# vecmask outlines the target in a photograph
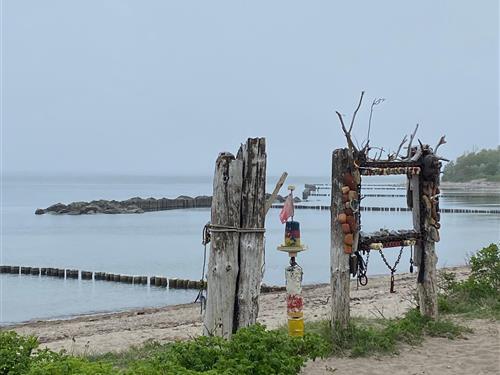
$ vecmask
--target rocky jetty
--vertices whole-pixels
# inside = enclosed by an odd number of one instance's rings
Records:
[[[189,208],[211,208],[212,196],[202,196],[192,197],[183,195],[174,199],[164,198],[157,199],[155,198],[143,198],[135,197],[124,201],[108,200],[96,200],[89,202],[73,202],[69,204],[57,203],[44,209],[38,208],[35,212],[36,215],[42,215],[47,213],[54,214],[80,215],[85,214],[134,214],[155,211]],[[281,196],[277,196],[276,202],[283,203],[285,198]],[[271,196],[267,193],[267,197]]]

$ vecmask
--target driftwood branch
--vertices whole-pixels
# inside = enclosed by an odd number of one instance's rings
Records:
[[[418,122],[413,132],[410,136],[410,138],[408,146],[407,159],[410,159],[411,157],[411,153],[412,143],[417,132],[419,126]]]
[[[281,176],[276,185],[271,195],[267,201],[265,207],[265,213],[266,215],[276,198],[288,175],[288,173],[287,172],[283,172],[282,176]]]
[[[342,114],[340,114],[337,110],[336,113],[340,121],[342,129],[347,140],[348,145],[351,150],[357,150],[352,140],[350,132],[348,131],[347,130],[344,123]]]
[[[398,148],[395,154],[388,157],[390,158],[387,159],[392,160],[396,160],[398,157],[402,147],[407,141],[408,140],[407,135],[405,135]]]
[[[368,126],[367,136],[365,145],[363,147],[363,153],[366,153],[369,147],[370,136],[371,126],[372,119],[374,106],[378,105],[386,100],[384,99],[386,98],[377,98],[379,99],[374,99],[371,105]]]
[[[381,149],[380,147],[380,151],[379,156],[375,159],[377,160],[381,160],[382,155],[384,151],[384,150],[383,146]]]
[[[351,134],[356,116],[361,106],[365,91],[362,91],[360,97],[358,104],[353,114],[350,125],[348,131],[347,129],[344,122],[342,114],[340,112],[336,111],[336,113],[340,121],[342,129],[347,140],[348,145],[351,150],[354,151],[358,152],[358,148],[354,145]]]
[[[447,143],[445,139],[445,135],[443,135],[440,139],[434,150],[434,153],[437,153],[438,148],[442,145],[446,143]]]
[[[350,126],[349,131],[349,133],[351,133],[354,123],[358,110],[359,110],[362,103],[363,97],[365,93],[366,92],[362,91],[360,97],[357,108],[355,110],[352,117]]]

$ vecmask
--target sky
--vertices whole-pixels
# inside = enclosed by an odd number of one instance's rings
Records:
[[[360,144],[366,137],[370,105],[374,98],[386,98],[373,112],[371,144],[392,150],[419,123],[418,139],[435,146],[441,135],[446,134],[448,143],[440,148],[440,155],[453,159],[466,151],[499,145],[499,0],[466,1],[452,0],[388,1],[277,1],[59,0],[1,0],[1,135],[2,173],[64,174],[212,175],[216,157],[221,150],[235,153],[246,137],[267,137],[268,174],[277,175],[286,170],[292,175],[329,176],[332,150],[346,145],[334,110],[339,110],[349,120],[362,90],[367,91],[353,131]]]

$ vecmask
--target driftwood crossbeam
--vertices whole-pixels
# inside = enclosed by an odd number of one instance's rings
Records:
[[[396,231],[378,232],[366,234],[360,231],[360,238],[358,246],[358,250],[363,250],[368,251],[372,250],[376,250],[379,248],[376,245],[382,244],[383,248],[407,246],[414,244],[421,239],[420,233],[414,230],[400,230]]]

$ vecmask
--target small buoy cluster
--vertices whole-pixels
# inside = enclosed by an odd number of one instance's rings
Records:
[[[344,253],[351,254],[354,242],[354,233],[358,230],[356,214],[359,212],[359,205],[358,184],[355,180],[355,178],[349,171],[343,174],[343,185],[341,189],[342,193],[342,200],[344,208],[343,212],[339,214],[337,218],[341,226],[344,237]]]

